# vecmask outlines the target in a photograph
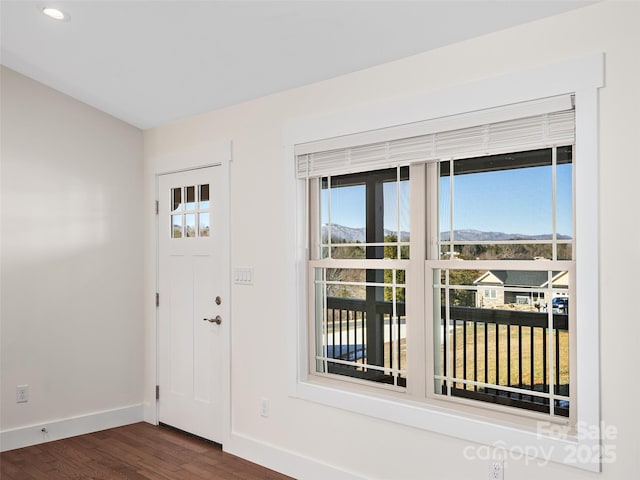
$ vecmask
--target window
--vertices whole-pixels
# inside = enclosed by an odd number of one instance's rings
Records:
[[[599,398],[598,257],[598,89],[603,86],[603,54],[596,54],[490,79],[367,106],[296,121],[285,130],[286,153],[297,164],[296,216],[297,302],[290,317],[291,361],[289,365],[290,395],[356,413],[489,446],[502,444],[507,448],[534,447],[545,459],[597,472],[601,465]],[[321,178],[399,168],[409,166],[410,218],[409,258],[394,259],[408,264],[405,270],[405,346],[405,386],[317,370],[315,277],[310,266],[317,261],[332,261],[337,268],[367,268],[380,260],[320,258],[320,216]],[[571,170],[572,208],[562,210],[563,201],[556,197],[551,226],[545,238],[477,239],[458,235],[466,226],[456,212],[464,202],[457,191],[474,173],[462,173],[462,159],[471,167],[474,159],[508,154],[521,156],[543,149],[555,149],[556,168],[545,166],[538,171],[551,171],[552,195],[564,196],[562,175]],[[538,396],[538,386],[529,392],[510,391],[528,384],[525,367],[532,359],[525,354],[533,334],[534,367],[557,359],[555,331],[548,332],[550,326],[569,338],[568,377],[541,379],[551,391]],[[509,378],[509,385],[483,374],[484,345],[490,345],[497,329],[501,355],[509,344],[516,359],[522,342],[524,379],[519,380],[519,365],[503,378]],[[568,92],[575,92],[575,130],[572,110],[569,119],[557,116],[545,131],[557,136],[550,142],[534,130],[517,138],[491,126],[514,127],[517,123],[502,123],[571,110],[571,104],[556,102]],[[494,311],[496,325],[475,325],[478,346],[477,377],[474,381],[474,349],[466,349],[468,364],[453,356],[452,343],[466,335],[472,338],[475,318],[460,315],[466,307],[468,313],[481,308]],[[524,309],[522,320],[538,313],[546,319],[546,327],[539,322],[520,329],[511,325],[512,342],[504,343],[507,328],[499,318],[519,319],[518,309]],[[443,193],[447,161],[453,182],[453,224],[441,224],[440,218],[452,218],[442,213],[441,198],[452,198]],[[504,218],[503,204],[486,201],[477,205],[496,219]],[[549,208],[540,203],[518,215],[527,219]],[[447,338],[448,357],[438,362],[436,345]],[[497,176],[510,173],[480,165],[478,175]],[[476,392],[503,396],[501,403],[474,397]],[[571,164],[560,161],[563,147],[571,147]],[[528,402],[543,411],[508,404],[511,400]],[[572,215],[570,234],[563,227],[568,212]],[[578,458],[566,455],[568,451],[593,452]],[[496,290],[496,299],[484,298],[484,289]],[[569,405],[562,387],[567,381],[569,386]],[[541,350],[547,346],[547,360],[539,360]],[[491,308],[488,302],[499,302],[501,308]],[[457,337],[448,331],[454,321]],[[553,376],[562,370],[553,365]],[[493,257],[481,254],[485,247]],[[539,340],[545,330],[547,342]],[[485,331],[490,341],[483,343]],[[569,418],[562,414],[568,406]],[[537,226],[549,220],[536,220]]]
[[[406,297],[406,269],[409,257],[409,167],[399,167],[354,174],[321,177],[315,181],[320,191],[312,199],[317,245],[313,252],[310,264],[313,280],[315,346],[314,353],[315,372],[333,374],[404,387],[406,383],[405,359],[406,343],[405,301]]]
[[[562,296],[569,300],[574,276],[573,247],[573,196],[572,145],[439,162],[438,248],[427,262],[427,278],[433,278],[434,364],[434,394],[448,398],[462,398],[547,414],[551,417],[568,417],[571,411],[570,338],[574,330],[567,311],[558,314],[544,299]],[[482,299],[477,299],[478,285],[488,285]],[[500,215],[486,215],[485,204]]]
[[[309,256],[309,374],[319,378],[339,380],[402,393],[406,398],[427,403],[434,400],[511,414],[541,415],[559,421],[570,416],[572,400],[571,362],[572,308],[559,312],[544,300],[561,296],[572,302],[574,285],[573,239],[573,111],[569,97],[565,97],[563,110],[445,132],[298,155],[298,168],[308,180]]]
[[[208,237],[210,233],[210,215],[209,184],[202,184],[204,185],[179,187],[171,189],[171,238],[183,238]]]

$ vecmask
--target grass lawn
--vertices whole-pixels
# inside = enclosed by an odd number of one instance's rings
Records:
[[[544,361],[544,342],[549,342],[544,328],[521,327],[520,339],[518,326],[512,326],[508,336],[506,325],[478,325],[475,334],[477,341],[474,346],[474,335],[473,324],[469,323],[465,334],[463,326],[458,326],[455,330],[455,377],[500,385],[541,385],[548,382],[551,354],[556,355],[555,344],[555,334],[551,337],[552,353],[547,344],[546,365]],[[560,385],[569,385],[569,336],[567,331],[558,331],[559,357]],[[399,340],[401,368],[406,368],[406,339]],[[391,343],[387,342],[385,346],[385,367],[392,367],[389,360]],[[397,359],[397,346],[393,345],[394,360]],[[453,342],[454,331],[450,331],[448,341]],[[464,353],[466,345],[466,373],[464,369]],[[485,342],[487,346],[487,360],[485,363]],[[444,361],[442,346],[440,362]],[[520,365],[522,369],[522,378],[520,378]],[[463,388],[463,384],[458,384],[458,388]],[[496,335],[499,339],[496,346]],[[395,360],[393,367],[397,367]],[[554,360],[554,370],[556,365]]]
[[[455,331],[455,377],[473,381],[475,374],[478,381],[502,385],[518,385],[545,384],[545,371],[547,375],[546,382],[548,383],[551,355],[555,355],[555,335],[552,335],[551,352],[547,346],[546,365],[544,361],[544,343],[549,341],[544,328],[521,327],[521,335],[517,326],[511,326],[509,335],[507,325],[478,325],[475,334],[477,342],[474,346],[474,335],[473,324],[469,323],[465,334],[462,326],[456,326]],[[558,332],[560,384],[569,384],[569,336],[567,331]],[[464,369],[465,364],[464,355],[466,345],[466,373]],[[454,331],[450,333],[450,341],[453,342]],[[487,359],[485,364],[485,343],[487,347]],[[554,360],[554,370],[556,365]]]

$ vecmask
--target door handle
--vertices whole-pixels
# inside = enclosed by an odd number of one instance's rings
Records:
[[[214,318],[204,318],[203,321],[207,321],[211,323],[215,323],[215,324],[219,325],[222,323],[222,319],[220,315],[218,315]]]

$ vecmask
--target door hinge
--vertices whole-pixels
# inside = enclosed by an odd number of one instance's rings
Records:
[[[159,202],[157,199],[155,202],[155,214],[158,215],[159,213]]]
[[[156,307],[159,307],[159,293],[156,293],[155,296],[155,301]]]
[[[159,400],[160,392],[159,394],[160,390],[160,389],[159,385],[156,385],[155,390],[156,401],[157,400]]]

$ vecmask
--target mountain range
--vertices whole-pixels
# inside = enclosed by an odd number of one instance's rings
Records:
[[[552,240],[552,234],[527,235],[516,233],[488,232],[466,229],[454,230],[454,239],[461,241],[477,241],[481,242],[494,241],[521,240],[529,241],[542,240]],[[333,242],[356,243],[364,243],[366,240],[366,227],[356,228],[333,224],[331,226],[331,234]],[[322,225],[322,237],[324,242],[328,237],[328,225]],[[410,237],[409,232],[401,231],[400,233],[401,241],[408,241]],[[448,241],[450,238],[450,232],[441,232],[441,241]],[[558,234],[557,238],[561,240],[566,240],[571,239],[571,236]],[[384,233],[385,236],[397,233],[385,228]]]

